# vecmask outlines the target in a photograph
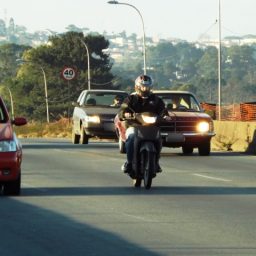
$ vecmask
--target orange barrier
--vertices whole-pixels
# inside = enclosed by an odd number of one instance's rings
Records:
[[[253,103],[241,103],[240,106],[241,117],[241,121],[255,121],[256,119],[256,102],[251,102]]]
[[[226,105],[221,106],[221,120],[224,121],[256,121],[256,102],[249,102],[247,103],[242,103],[238,104]],[[211,115],[214,120],[216,120],[219,115],[219,110],[216,104],[208,103],[201,103],[201,107],[205,110],[205,112]]]

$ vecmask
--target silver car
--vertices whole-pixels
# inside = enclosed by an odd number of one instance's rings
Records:
[[[117,139],[114,124],[114,118],[117,113],[124,98],[128,95],[125,91],[115,90],[85,90],[81,92],[81,93],[76,103],[73,103],[74,107],[72,123],[72,144],[88,144],[89,138],[95,137],[103,139]]]

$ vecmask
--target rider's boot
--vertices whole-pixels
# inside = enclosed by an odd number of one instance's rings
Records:
[[[126,162],[122,165],[121,170],[125,173],[131,173],[132,171],[132,163]]]

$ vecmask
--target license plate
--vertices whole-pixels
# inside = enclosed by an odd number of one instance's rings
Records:
[[[115,131],[114,123],[104,123],[103,126],[104,130],[109,131]]]
[[[185,140],[185,136],[184,138],[183,134],[176,133],[178,134],[169,133],[167,137],[166,138],[166,142],[184,142]]]

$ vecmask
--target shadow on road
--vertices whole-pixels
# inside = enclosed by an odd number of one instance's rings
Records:
[[[118,256],[122,255],[127,256],[139,256],[143,255],[154,256],[160,255],[138,245],[128,241],[113,233],[86,224],[86,213],[83,213],[84,222],[76,222],[74,219],[47,209],[22,202],[17,199],[1,197],[1,218],[0,223],[2,236],[1,239],[1,255],[6,256],[12,256],[16,255],[23,256],[47,256],[45,255],[59,256],[70,255],[68,256],[105,255]]]
[[[62,188],[54,187],[26,188],[22,188],[22,196],[85,196],[112,196],[125,195],[129,196],[134,195],[145,195],[149,196],[156,195],[256,195],[256,187],[217,187],[195,186],[187,187],[183,186],[177,187],[170,187],[156,186],[158,187],[153,187],[149,190],[145,190],[143,187],[139,188],[129,187],[60,187]]]

